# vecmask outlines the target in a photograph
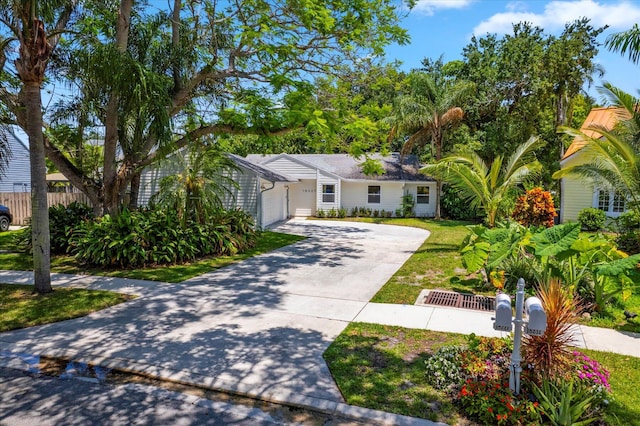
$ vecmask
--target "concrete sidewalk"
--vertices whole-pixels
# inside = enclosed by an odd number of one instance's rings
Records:
[[[278,227],[277,231],[306,235],[306,240],[178,284],[157,283],[135,280],[53,274],[54,285],[96,288],[139,294],[137,299],[78,319],[0,334],[0,350],[61,357],[190,384],[241,394],[274,402],[301,406],[374,423],[432,425],[432,422],[346,405],[322,357],[322,353],[350,322],[365,322],[497,337],[504,334],[492,329],[491,313],[426,306],[380,304],[367,302],[426,239],[429,232],[413,228],[356,223],[321,221],[292,221]],[[640,356],[640,335],[580,326],[576,328],[577,346]],[[0,271],[0,282],[30,282],[31,273]]]

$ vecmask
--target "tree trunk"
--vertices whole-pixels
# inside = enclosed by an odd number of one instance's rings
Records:
[[[38,82],[25,82],[23,88],[23,101],[25,106],[27,118],[27,133],[29,137],[30,153],[32,214],[31,222],[34,270],[34,288],[36,292],[42,294],[52,292],[50,273],[50,243],[46,175],[45,153],[42,126],[42,115],[40,86]]]
[[[141,182],[141,172],[136,172],[133,176],[131,180],[130,187],[130,191],[129,208],[133,210],[138,208],[138,201],[139,193]]]

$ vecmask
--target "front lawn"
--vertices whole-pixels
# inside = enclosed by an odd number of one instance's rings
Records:
[[[88,268],[78,264],[73,256],[58,255],[52,256],[51,265],[52,272],[76,274],[87,274],[136,279],[140,279],[176,283],[240,261],[250,257],[259,255],[294,243],[303,239],[304,237],[267,231],[260,233],[255,247],[242,253],[231,256],[208,257],[194,262],[182,264],[166,266],[149,267],[134,269],[110,269]],[[11,270],[29,270],[33,269],[31,256],[21,253],[0,253],[0,269]],[[10,244],[7,249],[11,250],[14,246]]]
[[[99,310],[130,300],[133,296],[105,291],[81,289],[58,288],[52,293],[44,295],[33,294],[33,285],[24,285],[0,284],[0,332],[50,323],[80,317]]]
[[[465,335],[360,323],[351,323],[331,345],[323,355],[347,403],[364,407],[454,424],[461,420],[462,415],[443,392],[436,390],[428,384],[425,371],[425,360],[440,347],[465,343]],[[611,372],[609,380],[613,394],[613,400],[606,413],[607,424],[635,425],[640,417],[640,358],[595,351],[582,351]]]

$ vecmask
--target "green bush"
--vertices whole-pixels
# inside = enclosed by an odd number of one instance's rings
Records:
[[[59,204],[52,206],[48,209],[49,217],[50,241],[51,253],[58,254],[67,253],[74,231],[83,223],[94,217],[92,208],[85,204],[75,201],[67,205]],[[32,249],[32,230],[30,222],[21,232],[16,235],[16,245],[18,249],[24,252],[31,253]]]
[[[209,217],[205,224],[190,222],[183,226],[180,218],[175,210],[153,210],[130,211],[125,209],[116,216],[107,215],[92,222],[88,222],[73,235],[73,252],[79,262],[90,266],[130,268],[158,264],[171,264],[194,260],[200,257],[211,255],[230,255],[247,249],[255,245],[256,237],[252,218],[244,212],[238,210],[219,212]]]
[[[323,209],[317,209],[316,213],[316,217],[320,218],[324,218],[326,217],[326,213],[325,212]]]
[[[343,208],[339,208],[341,209],[338,209],[338,216],[339,218],[343,218],[347,217],[347,210]]]
[[[635,230],[640,230],[640,215],[634,211],[630,211],[621,214],[616,220],[616,221],[621,232]]]
[[[581,229],[585,231],[597,231],[603,228],[606,219],[606,215],[604,211],[594,208],[587,208],[580,211],[578,215],[578,221],[581,225]]]
[[[442,216],[450,219],[461,220],[477,219],[480,215],[477,209],[470,207],[468,202],[459,197],[458,192],[454,189],[447,185],[444,184],[441,195],[440,204],[442,212]]]
[[[630,255],[640,253],[640,231],[627,230],[616,237],[615,241],[617,245],[618,249]]]

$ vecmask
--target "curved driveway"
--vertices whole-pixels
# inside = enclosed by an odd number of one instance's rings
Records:
[[[329,408],[344,402],[321,356],[331,342],[358,314],[378,290],[428,237],[428,232],[415,228],[356,223],[294,220],[277,227],[275,231],[307,235],[307,239],[295,244],[192,279],[179,284],[170,285],[91,277],[81,278],[58,275],[56,279],[74,286],[90,280],[92,288],[135,288],[142,296],[132,301],[74,320],[0,334],[0,345],[7,350],[70,358],[100,364],[267,399]],[[0,280],[7,282],[11,273],[0,274]]]

